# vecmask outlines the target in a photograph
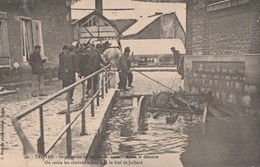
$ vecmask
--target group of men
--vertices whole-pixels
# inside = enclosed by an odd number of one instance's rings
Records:
[[[59,62],[58,77],[62,82],[62,86],[63,88],[75,83],[76,79],[76,74],[78,74],[78,77],[85,77],[101,69],[102,65],[105,66],[109,64],[109,62],[104,61],[101,56],[104,51],[110,46],[108,41],[103,44],[99,43],[99,44],[94,45],[94,43],[82,44],[77,44],[76,46],[70,45],[71,46],[64,45],[59,55]],[[34,77],[34,89],[32,93],[32,97],[41,96],[46,96],[47,94],[43,91],[44,79],[44,68],[43,64],[45,63],[47,59],[43,58],[40,53],[41,51],[41,46],[37,45],[36,44],[34,52],[30,56],[29,63],[32,68],[32,73]],[[118,71],[119,75],[119,79],[118,88],[122,91],[129,91],[126,86],[128,81],[128,87],[132,87],[133,75],[130,69],[131,63],[130,48],[126,47],[123,54],[116,58],[116,64]],[[91,79],[88,80],[86,94],[90,95],[89,90],[92,90],[92,94],[96,92],[98,88],[98,80],[99,76],[95,75],[93,78],[93,89],[92,86]],[[69,98],[72,104],[73,102],[73,95],[74,89],[72,88],[69,92]]]
[[[68,46],[64,45],[62,51],[59,55],[59,66],[58,77],[61,81],[62,79],[62,84],[63,88],[68,86],[72,84],[76,81],[76,74],[78,74],[78,77],[82,78],[87,76],[101,69],[102,65],[108,65],[108,63],[104,61],[101,57],[102,52],[103,54],[104,48],[105,50],[104,45],[100,44],[95,45],[92,43],[88,45],[81,44],[77,44],[75,48],[73,45]],[[98,75],[93,76],[93,84],[92,86],[91,79],[88,80],[86,93],[89,97],[90,93],[89,90],[92,90],[94,94],[96,92],[98,88],[97,83],[98,85]],[[69,96],[71,103],[73,103],[73,96],[74,88],[70,89]]]

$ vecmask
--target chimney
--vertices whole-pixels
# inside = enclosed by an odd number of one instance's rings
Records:
[[[98,13],[102,15],[103,15],[103,5],[102,0],[95,0],[95,8]]]

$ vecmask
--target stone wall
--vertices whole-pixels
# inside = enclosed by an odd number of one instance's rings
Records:
[[[249,55],[201,55],[185,56],[185,68],[184,87],[185,91],[193,93],[204,92],[212,91],[215,98],[220,102],[224,104],[240,105],[247,107],[260,108],[259,100],[260,102],[260,70],[258,70],[260,63],[260,54],[256,54],[252,55],[248,54]]]

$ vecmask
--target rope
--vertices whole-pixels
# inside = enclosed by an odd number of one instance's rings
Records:
[[[173,91],[174,92],[176,91],[171,88],[157,81],[143,73],[137,70],[133,69],[132,70],[137,72],[149,79],[155,82],[160,85],[165,87]]]

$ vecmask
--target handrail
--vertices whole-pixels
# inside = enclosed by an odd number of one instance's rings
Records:
[[[60,95],[66,92],[72,88],[87,80],[91,78],[105,69],[106,69],[111,66],[109,65],[95,72],[80,80],[63,89],[62,89],[48,98],[49,99],[44,100],[41,102],[35,105],[26,111],[23,112],[17,115],[16,116],[17,120],[19,120],[23,117],[27,115],[36,109],[40,106],[45,104],[54,99]]]
[[[51,143],[51,146],[47,150],[45,154],[48,154],[54,146],[58,141],[65,133],[70,126],[72,126],[72,125],[87,107],[88,107],[98,94],[102,88],[100,88],[95,94],[94,96],[93,94],[93,98],[91,98],[83,108],[79,110],[77,115],[75,116],[74,120],[69,123],[71,124],[66,125],[58,136],[56,140],[55,139],[52,145]],[[109,78],[105,83],[105,84],[109,82],[108,81],[112,78],[110,76]]]
[[[94,108],[94,99],[97,98],[97,105],[99,105],[99,97],[100,91],[102,94],[101,98],[104,98],[104,90],[105,88],[107,94],[108,92],[109,83],[112,77],[108,77],[109,73],[107,71],[111,69],[111,65],[108,65],[103,68],[78,81],[71,85],[63,89],[52,95],[48,98],[37,104],[25,111],[12,117],[12,122],[17,133],[23,145],[24,149],[24,154],[36,153],[32,145],[23,131],[18,121],[24,117],[39,108],[40,122],[40,136],[37,142],[38,153],[42,155],[48,154],[55,145],[61,138],[67,132],[67,156],[69,157],[71,156],[72,148],[71,141],[72,143],[71,136],[71,127],[74,122],[78,119],[81,114],[82,118],[82,130],[81,135],[86,135],[85,122],[85,110],[91,103],[91,114],[93,117],[95,113]],[[43,121],[44,123],[43,116],[43,106],[54,99],[64,93],[67,93],[67,104],[66,121],[66,125],[45,153],[44,149],[44,130]],[[82,99],[81,104],[82,102],[81,108],[75,118],[70,122],[70,105],[69,90],[81,84],[82,84]],[[84,97],[85,99],[85,82],[87,79],[89,83],[91,78],[91,88],[95,88],[94,87],[93,77],[101,73],[102,75],[102,80],[101,87],[97,90],[91,95],[91,99],[85,104]]]

